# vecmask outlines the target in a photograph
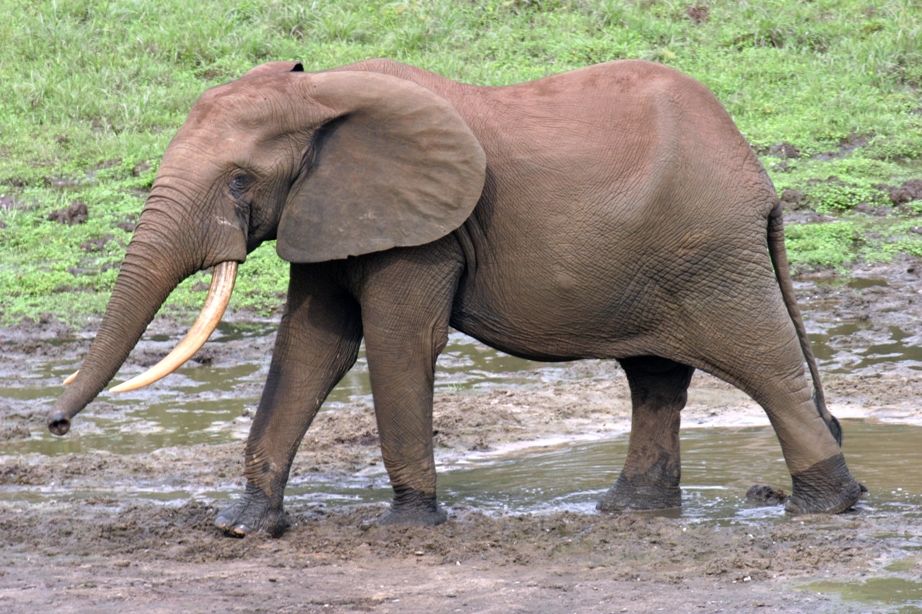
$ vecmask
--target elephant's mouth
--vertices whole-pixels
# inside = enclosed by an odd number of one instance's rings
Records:
[[[238,262],[226,261],[215,266],[208,294],[202,309],[189,331],[170,353],[149,369],[129,380],[112,388],[110,392],[125,392],[140,389],[153,383],[175,371],[193,356],[204,344],[220,322],[231,297],[236,278]],[[76,377],[79,370],[63,381],[65,385],[70,384]]]

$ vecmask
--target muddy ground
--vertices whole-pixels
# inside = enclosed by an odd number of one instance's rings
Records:
[[[240,482],[243,443],[214,444],[194,443],[141,453],[7,454],[0,461],[0,611],[59,611],[490,612],[867,611],[887,604],[842,601],[837,593],[812,590],[816,582],[862,583],[896,564],[905,577],[922,577],[922,548],[922,511],[890,516],[861,509],[838,516],[794,517],[752,522],[723,522],[638,514],[617,516],[563,512],[544,514],[488,514],[459,504],[450,508],[450,522],[435,528],[375,527],[382,505],[289,504],[294,526],[281,538],[228,539],[210,526],[219,503],[192,496],[180,504],[164,505],[112,495],[27,498],[21,493],[53,487],[69,492],[105,490],[105,484],[162,481],[205,487]],[[831,410],[841,417],[922,422],[922,342],[922,261],[903,259],[891,264],[858,267],[849,277],[823,272],[799,276],[798,290],[822,363]],[[560,381],[466,389],[440,388],[434,409],[438,460],[445,467],[475,454],[554,439],[577,440],[624,432],[630,422],[626,380],[614,365],[592,361],[568,366]],[[367,400],[321,412],[302,446],[292,475],[350,475],[379,462],[373,419]],[[73,331],[49,321],[0,331],[0,370],[8,387],[54,387],[85,350],[91,331]],[[684,426],[765,423],[764,414],[746,397],[713,378],[696,373],[683,421]],[[39,437],[48,403],[39,393],[6,398],[0,410],[0,441],[9,443]],[[206,348],[191,368],[207,369],[234,363],[267,364],[272,337],[258,337]],[[161,346],[143,342],[127,367],[149,364],[158,358]],[[158,319],[150,332],[178,339],[181,324]],[[259,393],[258,377],[241,384],[239,392],[252,408]],[[102,397],[86,411],[99,416],[117,410]],[[245,409],[238,420],[244,433],[251,411]],[[50,361],[66,367],[42,371]]]

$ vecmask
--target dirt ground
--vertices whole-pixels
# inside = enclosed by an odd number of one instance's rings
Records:
[[[450,509],[450,522],[435,528],[378,527],[372,523],[382,506],[288,505],[294,525],[280,540],[254,536],[241,540],[224,537],[211,525],[217,506],[192,499],[177,507],[126,501],[115,497],[39,499],[31,503],[5,496],[0,499],[0,608],[4,612],[53,611],[440,612],[735,612],[758,611],[823,612],[866,611],[877,607],[809,589],[816,582],[860,583],[896,562],[907,576],[922,577],[922,555],[905,556],[907,551],[922,551],[922,510],[903,516],[856,511],[836,516],[789,517],[778,521],[727,523],[640,514],[613,516],[564,512],[545,514],[487,514],[466,507]],[[816,350],[823,360],[829,407],[841,417],[922,422],[922,357],[915,353],[922,344],[922,261],[904,259],[888,265],[862,266],[842,280],[827,272],[801,276],[797,285],[809,331],[826,335]],[[590,362],[572,365],[563,381],[522,386],[439,392],[435,410],[438,461],[445,466],[476,453],[561,438],[574,441],[626,430],[630,417],[626,381],[612,365]],[[102,484],[167,478],[204,487],[241,479],[242,442],[173,447],[142,454],[87,453],[56,455],[0,456],[0,495],[24,488],[62,487],[76,492]],[[375,431],[369,406],[357,406],[320,414],[301,447],[293,475],[315,472],[348,475],[378,461]],[[0,331],[0,371],[9,387],[24,385],[25,374],[50,361],[82,355],[92,331],[71,331],[50,321]],[[761,410],[740,393],[712,378],[697,374],[682,425],[765,423]],[[0,442],[27,439],[42,429],[47,403],[28,393],[0,408]],[[231,362],[266,363],[272,338],[208,348],[199,360],[207,366]],[[151,332],[177,338],[178,324],[157,320]],[[157,352],[142,343],[130,361],[155,361]],[[29,386],[58,386],[57,373],[28,381]],[[101,399],[87,410],[104,414],[114,410]],[[239,394],[258,397],[258,385],[246,383]]]

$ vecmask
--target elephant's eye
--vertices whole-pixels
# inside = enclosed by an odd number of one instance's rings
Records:
[[[229,190],[234,197],[238,197],[242,195],[252,183],[251,179],[248,175],[242,174],[237,174],[232,176],[229,182]]]

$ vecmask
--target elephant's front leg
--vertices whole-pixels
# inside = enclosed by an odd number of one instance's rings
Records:
[[[379,261],[369,274],[362,295],[362,313],[365,342],[383,460],[394,491],[391,509],[378,521],[384,524],[411,524],[432,525],[444,522],[447,516],[436,502],[436,476],[433,446],[433,384],[436,359],[446,344],[452,299],[460,272],[460,263],[450,258],[442,260],[430,258],[423,251],[406,250],[412,257],[402,259],[389,257]]]
[[[250,532],[265,531],[274,536],[281,534],[288,525],[283,509],[283,496],[291,465],[300,442],[326,396],[355,362],[361,339],[361,319],[356,301],[333,281],[325,278],[322,269],[292,264],[288,300],[277,336],[268,378],[251,428],[245,454],[246,489],[241,498],[219,513],[215,525],[233,536],[244,536]]]
[[[632,401],[632,421],[628,452],[621,474],[616,482],[603,497],[597,506],[600,511],[610,512],[672,509],[681,507],[679,434],[680,414],[687,400],[687,389],[693,373],[693,368],[668,360],[654,357],[636,357],[620,361],[629,381]]]

